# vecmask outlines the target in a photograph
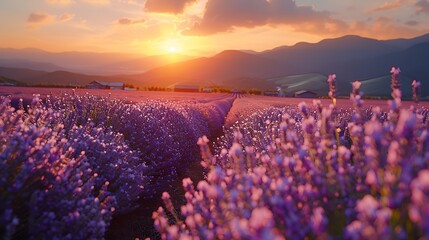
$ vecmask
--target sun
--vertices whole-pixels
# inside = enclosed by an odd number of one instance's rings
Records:
[[[179,48],[178,47],[174,45],[170,45],[167,50],[170,54],[175,54],[179,52]]]
[[[178,38],[169,38],[159,43],[161,44],[160,46],[163,52],[170,55],[176,55],[183,52],[184,51],[183,46],[183,42]]]

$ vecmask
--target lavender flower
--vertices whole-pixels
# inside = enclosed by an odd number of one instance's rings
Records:
[[[329,86],[329,91],[328,95],[334,102],[334,106],[337,97],[337,93],[336,78],[336,74],[330,74],[327,81]]]
[[[419,102],[420,95],[420,91],[421,83],[419,81],[413,80],[412,85],[412,93],[414,102],[417,103]]]
[[[409,207],[408,211],[411,221],[419,225],[423,232],[423,236],[426,238],[429,237],[429,207],[427,203],[429,199],[429,170],[426,169],[419,172],[417,177],[412,181],[411,186],[412,191],[411,204]]]
[[[390,72],[392,74],[391,81],[391,85],[392,91],[397,90],[395,89],[400,89],[400,79],[399,75],[401,71],[399,67],[398,68],[394,67],[393,66]]]

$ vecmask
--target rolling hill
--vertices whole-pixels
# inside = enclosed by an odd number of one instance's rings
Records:
[[[391,96],[391,89],[390,85],[391,81],[391,77],[390,75],[387,75],[378,77],[375,78],[362,80],[361,90],[365,96],[374,96],[387,97]],[[411,98],[412,94],[411,86],[412,80],[413,79],[403,75],[401,77],[401,88],[403,97],[407,98]]]
[[[271,78],[266,81],[271,82],[282,89],[283,94],[286,96],[293,96],[295,92],[302,90],[307,90],[315,93],[319,96],[324,96],[329,91],[328,87],[326,83],[327,76],[321,74],[314,73],[310,74],[306,74]]]
[[[8,85],[19,86],[24,84],[20,82],[13,79],[8,78],[6,77],[0,76],[0,86],[4,85]]]

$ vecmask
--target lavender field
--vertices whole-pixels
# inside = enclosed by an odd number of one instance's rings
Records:
[[[387,101],[364,100],[358,80],[350,88],[350,99],[337,99],[336,75],[329,75],[329,99],[304,99],[225,94],[198,94],[178,93],[69,90],[4,87],[0,88],[0,233],[3,239],[297,239],[429,239],[429,103],[419,101],[420,82],[413,82],[413,102],[402,102],[399,69],[392,68],[392,99]]]

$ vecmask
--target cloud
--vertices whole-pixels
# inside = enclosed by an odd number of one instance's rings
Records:
[[[118,0],[118,2],[126,4],[137,5],[138,3],[138,1],[136,0]]]
[[[414,20],[408,20],[410,21],[406,21],[405,24],[408,26],[415,26],[419,25],[419,22]]]
[[[67,5],[73,2],[72,0],[45,0],[46,3],[51,4]]]
[[[81,0],[84,2],[95,5],[105,5],[110,4],[110,0]]]
[[[145,20],[143,19],[132,19],[125,17],[119,19],[115,22],[119,25],[126,26],[138,24],[145,22]]]
[[[429,14],[429,1],[427,0],[420,0],[416,2],[415,5],[417,9],[416,12],[419,13],[424,13]]]
[[[65,22],[69,21],[73,19],[75,15],[71,13],[64,13],[61,15],[52,15],[48,13],[42,12],[32,12],[28,17],[26,21],[29,28],[35,28],[42,25],[58,23]]]
[[[65,13],[61,15],[58,18],[58,19],[60,22],[64,22],[69,21],[73,19],[75,15],[70,13]]]
[[[406,23],[404,24],[400,24],[394,19],[387,17],[380,17],[371,22],[357,21],[351,24],[350,31],[354,33],[362,36],[373,37],[379,39],[407,38],[421,35],[427,33],[428,29],[418,29],[414,27],[416,23],[412,22],[411,25]]]
[[[27,19],[27,23],[32,25],[45,24],[51,22],[55,19],[55,16],[51,15],[47,13],[41,12],[32,12]]]
[[[145,10],[149,12],[170,13],[174,14],[178,14],[183,12],[186,6],[196,2],[196,0],[147,0],[145,6]]]
[[[368,11],[370,13],[372,13],[377,12],[390,10],[400,8],[403,4],[404,3],[408,1],[409,0],[395,0],[397,1],[389,2],[385,2],[382,4]]]
[[[347,28],[347,24],[340,20],[333,19],[328,12],[315,11],[311,6],[297,6],[294,0],[208,0],[205,10],[204,16],[189,29],[182,33],[186,35],[209,35],[221,32],[231,31],[236,27],[252,28],[258,26],[268,25],[272,26],[281,25],[287,25],[291,27],[296,31],[323,34],[328,34],[337,33],[343,31]]]

